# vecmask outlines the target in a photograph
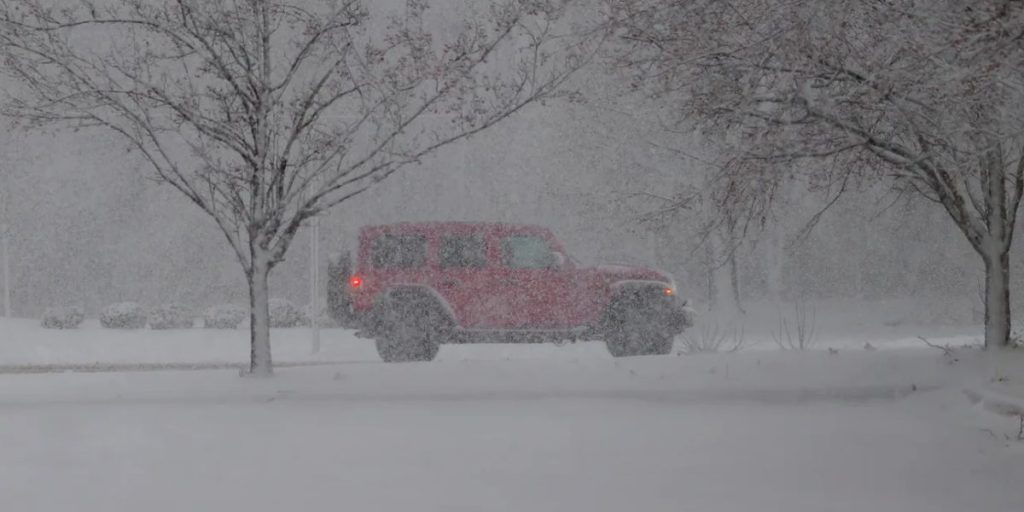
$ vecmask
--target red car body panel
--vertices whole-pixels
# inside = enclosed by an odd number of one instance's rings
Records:
[[[624,282],[658,282],[670,289],[673,285],[670,276],[653,270],[628,267],[579,268],[567,260],[562,266],[550,268],[511,268],[504,263],[502,242],[510,237],[532,237],[541,239],[551,251],[566,254],[563,246],[548,229],[538,226],[495,223],[430,222],[426,223],[403,223],[365,227],[360,230],[355,276],[361,283],[350,289],[353,311],[357,314],[370,312],[379,298],[388,291],[404,287],[419,287],[436,294],[461,329],[472,330],[564,330],[592,326],[599,321],[617,286]],[[425,263],[413,268],[374,268],[372,258],[373,242],[384,235],[396,236],[411,235],[425,238],[426,248]],[[485,242],[486,265],[481,268],[441,268],[439,255],[442,238],[455,235],[477,235]]]

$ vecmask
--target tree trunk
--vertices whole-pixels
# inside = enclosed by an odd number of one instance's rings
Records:
[[[250,304],[250,329],[251,333],[250,374],[254,376],[270,376],[273,372],[271,354],[270,337],[269,290],[268,281],[270,266],[265,255],[258,254],[257,250],[253,250],[252,271],[249,276]]]
[[[1009,280],[1009,251],[1003,251],[999,254],[985,257],[986,284],[985,289],[985,348],[1010,346],[1011,315],[1010,311]]]
[[[781,305],[784,301],[784,274],[785,260],[787,256],[784,241],[784,234],[780,232],[780,227],[770,225],[767,232],[768,240],[764,245],[767,249],[767,253],[762,261],[766,263],[767,267],[766,272],[766,290],[770,298],[777,304]]]
[[[717,305],[717,289],[715,279],[716,270],[715,266],[714,249],[712,240],[710,234],[705,243],[705,257],[706,279],[706,294],[707,306],[709,310],[714,310]]]
[[[734,318],[742,313],[739,291],[738,275],[733,273],[738,270],[735,266],[735,251],[729,254],[723,255],[719,254],[720,248],[729,246],[730,242],[719,233],[711,233],[705,242],[707,278],[708,310],[716,312],[729,318]]]
[[[985,303],[985,348],[995,347],[1002,348],[1010,346],[1011,320],[1009,290],[1009,252],[1012,242],[1014,220],[1009,216],[1016,213],[1016,203],[1012,208],[1008,208],[1007,176],[1005,166],[1005,155],[1001,146],[997,145],[995,149],[991,150],[982,157],[981,164],[983,171],[982,180],[985,196],[983,215],[988,232],[980,244],[986,272]]]
[[[742,304],[740,278],[736,253],[738,249],[734,249],[729,256],[729,266],[731,291],[736,309],[739,314],[744,315],[745,311]]]

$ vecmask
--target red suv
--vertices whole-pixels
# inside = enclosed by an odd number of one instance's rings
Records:
[[[332,262],[328,300],[333,316],[344,324],[359,328],[362,336],[374,338],[379,354],[386,361],[432,360],[440,343],[557,341],[583,339],[604,340],[613,356],[669,354],[675,336],[693,324],[693,312],[680,297],[670,276],[655,270],[622,266],[578,267],[549,230],[538,226],[491,223],[444,223],[404,223],[362,227],[354,270],[348,257]]]

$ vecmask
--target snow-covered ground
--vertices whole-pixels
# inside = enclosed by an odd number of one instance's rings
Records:
[[[235,370],[0,375],[0,509],[15,511],[347,510],[416,511],[866,511],[1024,511],[1024,443],[1016,440],[1018,421],[968,399],[965,388],[1012,403],[1024,400],[1024,352],[995,355],[964,348],[952,359],[912,341],[918,332],[940,345],[970,340],[969,329],[914,330],[864,325],[861,338],[837,336],[838,322],[824,322],[819,346],[840,351],[782,352],[754,328],[749,348],[735,353],[612,359],[601,344],[506,346],[444,346],[435,363],[387,365],[379,362],[370,343],[342,330],[324,330],[322,353],[311,356],[308,329],[280,330],[273,334],[277,361],[332,363],[321,366],[279,369],[275,379],[242,379]],[[77,331],[42,330],[35,321],[0,321],[0,365],[239,363],[247,355],[245,330],[109,331],[90,324]],[[880,350],[864,350],[866,340]]]
[[[936,352],[920,349],[851,353],[749,353],[619,360],[597,358],[452,361],[405,365],[353,364],[280,370],[273,380],[240,379],[234,371],[0,375],[0,489],[5,511],[335,510],[506,511],[662,511],[1024,511],[1024,445],[1005,438],[1016,434],[1016,422],[972,407],[959,389],[987,363],[970,359],[950,365]]]

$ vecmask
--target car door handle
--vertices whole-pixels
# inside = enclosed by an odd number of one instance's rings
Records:
[[[445,280],[441,282],[441,285],[445,287],[454,287],[460,285],[459,281],[448,279],[450,280]]]

